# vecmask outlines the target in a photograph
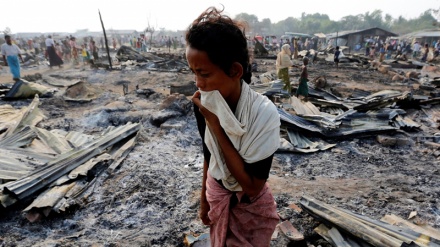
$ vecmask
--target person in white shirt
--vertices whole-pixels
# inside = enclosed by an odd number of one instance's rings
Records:
[[[413,58],[417,58],[419,56],[421,48],[421,45],[417,42],[419,41],[416,41],[413,46]]]
[[[50,66],[52,69],[52,66],[58,66],[61,68],[63,63],[62,59],[60,57],[57,53],[56,51],[55,44],[54,40],[53,40],[51,35],[50,34],[46,40],[45,40],[47,56],[49,57]]]
[[[18,56],[23,64],[23,59],[21,55],[21,51],[17,45],[13,44],[12,45],[11,38],[9,35],[5,35],[6,44],[5,42],[1,47],[1,51],[5,65],[10,67],[10,70],[13,76],[13,80],[18,81],[20,77],[20,64],[18,58]]]

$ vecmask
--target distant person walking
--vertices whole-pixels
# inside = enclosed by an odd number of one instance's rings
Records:
[[[276,67],[278,78],[281,79],[284,84],[284,89],[291,93],[291,89],[290,78],[288,72],[288,68],[292,66],[293,64],[290,58],[291,57],[290,46],[289,44],[285,44],[281,47],[281,51],[277,54]]]
[[[23,64],[23,59],[21,55],[21,51],[17,45],[13,44],[12,43],[10,35],[5,35],[6,44],[5,42],[1,47],[1,51],[5,65],[10,67],[10,72],[11,72],[13,76],[13,80],[18,81],[20,77],[20,66],[18,58],[18,56]]]
[[[54,66],[58,66],[61,68],[63,63],[62,59],[59,57],[56,51],[55,43],[50,34],[46,40],[45,40],[47,56],[49,57],[49,61],[51,69]]]

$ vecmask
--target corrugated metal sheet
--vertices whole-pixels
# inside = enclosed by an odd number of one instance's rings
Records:
[[[61,155],[42,168],[36,170],[27,176],[11,183],[4,187],[5,191],[11,194],[19,199],[23,199],[33,194],[37,191],[47,186],[57,179],[95,156],[100,154],[107,148],[129,136],[135,134],[140,130],[141,126],[140,124],[126,124],[128,125],[118,127],[109,133],[79,150],[73,150],[67,153]]]
[[[9,136],[18,131],[19,131],[27,126],[34,126],[45,118],[44,114],[41,111],[38,107],[39,103],[40,103],[38,95],[35,95],[34,99],[29,106],[21,109],[20,112],[12,112],[7,119],[1,121],[8,121],[8,130],[0,136],[0,138]]]
[[[426,30],[414,32],[400,36],[403,38],[415,38],[432,37],[440,37],[440,30],[436,29],[432,29],[434,30]]]
[[[9,106],[0,106],[0,126],[5,131],[0,137],[0,182],[8,182],[0,185],[0,202],[3,207],[11,206],[19,200],[29,198],[42,190],[47,189],[45,193],[41,194],[26,210],[32,210],[25,216],[31,221],[36,220],[43,215],[47,215],[52,211],[62,211],[75,203],[74,198],[84,192],[87,187],[95,183],[97,177],[105,169],[112,165],[114,170],[123,161],[135,144],[141,125],[130,123],[126,125],[117,127],[109,127],[98,137],[75,132],[69,132],[56,129],[49,131],[35,127],[35,125],[44,118],[38,107],[39,100],[37,95],[28,107],[24,107],[20,110],[16,110]],[[85,182],[85,178],[93,178],[91,182]],[[104,154],[94,159],[92,158],[104,152]]]
[[[290,151],[304,153],[308,153],[326,150],[332,147],[336,146],[336,144],[329,144],[326,142],[322,140],[316,141],[312,141],[308,138],[298,132],[291,129],[287,129],[288,136],[291,144],[292,144],[292,150],[288,150]]]
[[[327,38],[329,39],[338,37],[342,37],[354,34],[369,32],[374,30],[378,30],[387,34],[387,36],[398,36],[398,35],[394,33],[380,28],[374,27],[375,28],[371,28],[360,30],[342,31],[326,34]]]

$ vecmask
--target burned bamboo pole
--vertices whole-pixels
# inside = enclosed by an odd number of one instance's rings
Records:
[[[106,33],[102,19],[100,11],[98,9],[101,24],[103,31],[105,43],[107,54],[109,62],[109,68],[112,69],[112,65],[109,49],[108,42],[107,38]]]

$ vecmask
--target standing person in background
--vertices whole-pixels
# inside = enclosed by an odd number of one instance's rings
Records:
[[[294,59],[297,59],[298,57],[298,49],[299,51],[298,46],[298,38],[295,37],[294,40],[294,45],[293,43],[294,47],[294,52],[293,56],[294,54]]]
[[[387,42],[386,45],[385,49],[386,51],[386,59],[391,59],[392,51],[392,47],[391,43]]]
[[[116,44],[117,46],[116,40],[114,37],[112,40],[113,47],[116,52]]]
[[[283,89],[288,91],[289,95],[291,92],[291,87],[290,78],[288,72],[289,66],[290,68],[293,64],[290,58],[291,57],[290,46],[289,44],[284,44],[281,50],[277,55],[276,63],[276,67],[278,78],[282,80],[284,84],[284,85]]]
[[[49,35],[45,41],[46,47],[47,55],[49,58],[49,65],[52,69],[53,66],[58,66],[61,68],[63,63],[62,59],[59,56],[56,49],[54,40],[53,40],[51,35]]]
[[[1,47],[1,51],[5,65],[5,66],[9,66],[11,72],[13,76],[13,80],[18,81],[20,78],[20,64],[18,59],[19,57],[21,61],[23,64],[23,59],[21,55],[21,51],[17,45],[13,44],[12,43],[10,35],[5,35],[5,39],[6,43],[4,43]]]
[[[98,61],[99,57],[98,56],[98,49],[94,40],[91,40],[90,48],[93,56],[94,61]]]
[[[413,46],[413,58],[416,59],[417,59],[420,54],[421,45],[420,45],[418,41],[416,41]]]
[[[243,26],[233,20],[215,8],[209,8],[198,17],[189,27],[186,34],[187,47],[186,56],[189,67],[195,75],[196,86],[200,89],[193,96],[194,110],[198,127],[203,143],[204,158],[200,217],[203,223],[210,226],[210,236],[211,246],[219,247],[230,246],[240,246],[269,247],[272,235],[279,220],[276,209],[276,204],[267,183],[274,153],[278,148],[280,140],[279,132],[280,120],[276,107],[268,98],[252,90],[248,85],[251,81],[251,67],[249,63],[249,52]]]
[[[284,43],[283,44],[283,40],[284,39],[280,38],[280,42],[279,51],[281,51],[282,47]]]
[[[38,40],[34,40],[33,45],[35,55],[39,55],[40,53],[40,44]]]
[[[61,59],[63,56],[63,50],[62,46],[59,42],[55,42],[55,47],[56,53]]]
[[[31,50],[33,49],[33,40],[32,39],[28,39],[27,43],[28,41],[28,49]]]
[[[334,54],[334,60],[337,70],[338,68],[339,60],[340,52],[340,48],[341,47],[337,46]]]
[[[170,37],[169,36],[166,42],[166,45],[168,49],[168,50],[170,54],[171,46],[172,42]]]
[[[298,96],[300,95],[304,96],[306,102],[307,100],[308,102],[308,92],[309,94],[308,85],[308,72],[307,67],[309,60],[307,56],[306,55],[303,59],[303,64],[300,77],[299,80],[299,84],[298,88],[296,92],[296,97],[300,97]]]
[[[175,50],[177,49],[177,37],[174,37],[172,41],[174,51]]]
[[[375,58],[375,47],[373,44],[370,48],[370,54],[369,55],[370,59],[374,60]]]
[[[184,48],[186,45],[186,41],[184,37],[183,38],[183,34],[180,39],[181,44],[181,48]]]
[[[64,61],[70,62],[71,58],[71,52],[70,43],[68,41],[68,37],[65,37],[67,38],[62,41],[63,47],[63,52],[64,58],[63,56]]]
[[[139,53],[141,50],[141,45],[142,47],[141,39],[142,38],[138,37],[136,43],[136,49]]]
[[[427,60],[428,55],[429,51],[429,44],[427,43],[425,43],[423,50],[421,61],[424,62],[428,61]]]
[[[394,58],[394,59],[398,58],[398,56],[402,55],[402,50],[403,48],[400,42],[399,42],[396,49],[396,54]]]
[[[368,40],[365,45],[365,54],[366,56],[370,56],[370,43]]]
[[[385,49],[384,44],[381,44],[380,47],[379,54],[380,52],[379,62],[383,62],[384,61],[385,53]]]
[[[71,50],[71,57],[73,61],[74,65],[78,65],[79,63],[79,50],[80,50],[76,43],[76,39],[75,37],[71,37],[69,42]]]
[[[82,45],[82,50],[81,52],[83,61],[83,65],[85,65],[89,63],[90,63],[90,57],[89,53],[87,49],[87,45],[85,44]]]

